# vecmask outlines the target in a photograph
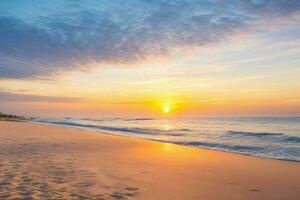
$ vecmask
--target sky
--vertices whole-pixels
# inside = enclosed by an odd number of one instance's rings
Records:
[[[149,116],[190,117],[217,115],[300,115],[300,0],[133,0],[76,0],[0,0],[0,111],[26,116],[73,117],[145,117]]]

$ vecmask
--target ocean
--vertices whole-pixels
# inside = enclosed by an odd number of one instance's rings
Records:
[[[66,118],[62,119],[44,118],[36,118],[32,120],[36,123],[50,124],[67,127],[71,127],[102,132],[111,134],[127,136],[188,146],[245,154],[275,159],[289,160],[296,161],[300,161],[300,117],[202,117],[200,118],[186,118],[182,119],[176,118],[88,118],[80,119]]]

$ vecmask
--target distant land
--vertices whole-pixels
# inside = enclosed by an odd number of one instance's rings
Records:
[[[19,116],[10,114],[7,114],[0,112],[0,122],[1,120],[4,121],[23,121],[27,119],[23,116]]]

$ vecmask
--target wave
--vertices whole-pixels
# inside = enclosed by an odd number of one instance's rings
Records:
[[[284,135],[286,134],[280,133],[260,132],[251,132],[233,131],[229,131],[224,135],[226,136],[230,135],[231,136],[250,137],[263,138],[274,141],[288,143],[300,143],[300,137],[298,136]]]
[[[229,131],[228,130],[227,135],[232,135],[247,136],[252,137],[267,136],[276,136],[285,135],[281,133],[277,133],[263,132],[251,132],[235,131]]]
[[[218,143],[210,142],[191,141],[187,142],[178,141],[158,140],[153,140],[156,141],[170,143],[187,146],[198,147],[206,149],[218,150],[226,152],[231,152],[243,154],[248,155],[253,155],[261,157],[276,159],[289,161],[293,161],[300,162],[300,159],[298,154],[299,150],[299,147],[291,147],[288,152],[276,151],[275,149],[271,149],[266,147],[251,146],[241,145],[231,145]]]
[[[58,121],[38,120],[36,120],[37,122],[54,124],[59,125],[69,126],[85,128],[98,129],[108,131],[112,131],[125,132],[137,134],[162,135],[179,136],[186,135],[183,133],[177,133],[180,132],[184,132],[191,131],[193,130],[187,129],[175,129],[169,130],[151,129],[134,127],[130,128],[126,127],[115,127],[109,126],[95,125],[78,123],[74,122]]]
[[[154,120],[154,118],[135,118],[129,119],[131,118],[128,119],[120,118],[121,120],[126,121],[145,121]]]
[[[186,142],[182,143],[182,145],[195,146],[196,146],[215,148],[227,150],[238,151],[246,152],[244,151],[251,151],[255,152],[264,148],[260,147],[252,146],[232,145],[216,143],[206,142],[192,141],[190,142]]]
[[[145,121],[154,120],[154,118],[100,118],[102,119],[96,118],[83,118],[79,120],[92,121],[114,121],[118,120],[123,121]],[[72,119],[70,118],[65,118],[68,119]]]
[[[287,136],[281,139],[282,142],[295,143],[300,143],[300,137],[294,136]]]
[[[265,149],[262,147],[252,146],[234,145],[225,144],[209,142],[193,141],[185,142],[181,141],[177,141],[159,140],[153,140],[163,142],[172,143],[180,145],[191,146],[196,147],[200,147],[212,149],[216,149],[220,150],[236,152],[243,153],[254,153],[259,151],[263,151]]]
[[[138,128],[114,127],[108,126],[106,126],[94,125],[77,123],[73,122],[55,121],[46,121],[40,120],[36,122],[55,124],[59,125],[72,126],[86,128],[98,129],[110,131],[115,131],[126,132],[144,134],[155,134],[157,131],[153,129],[148,129],[150,130]]]

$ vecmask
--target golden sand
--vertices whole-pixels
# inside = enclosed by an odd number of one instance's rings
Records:
[[[0,199],[120,199],[147,199],[151,200],[162,199],[198,200],[223,199],[233,200],[254,199],[281,199],[296,200],[300,199],[300,163],[267,159],[230,153],[184,147],[176,145],[97,133],[74,129],[20,122],[8,122],[0,121]]]

